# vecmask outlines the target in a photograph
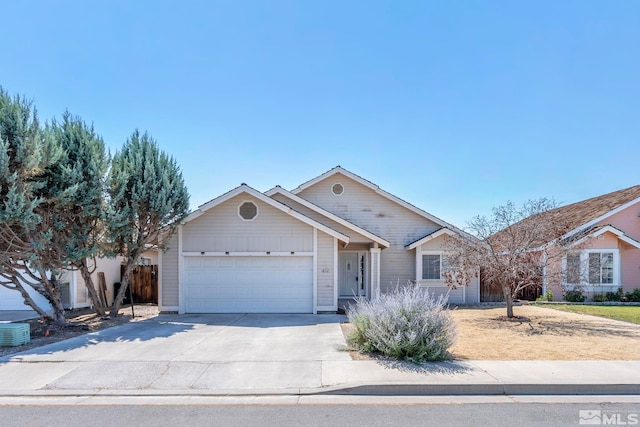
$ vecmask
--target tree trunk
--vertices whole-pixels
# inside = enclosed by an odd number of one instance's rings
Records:
[[[128,288],[130,276],[132,271],[135,266],[135,262],[128,262],[125,267],[124,273],[121,279],[121,285],[118,294],[115,296],[113,305],[109,313],[109,317],[117,317]]]
[[[508,318],[512,318],[514,317],[513,308],[513,299],[512,295],[508,286],[503,285],[503,290],[504,298],[506,303],[507,315]]]
[[[62,325],[66,324],[67,320],[64,314],[64,308],[61,297],[60,290],[60,285],[53,272],[51,274],[51,279],[48,278],[42,269],[40,272],[46,292],[46,296],[53,308],[53,316],[51,317],[55,323]]]
[[[88,291],[89,297],[91,301],[95,311],[97,315],[101,316],[105,316],[105,308],[102,304],[99,298],[89,270],[86,258],[83,258],[79,269],[85,283],[85,286]]]

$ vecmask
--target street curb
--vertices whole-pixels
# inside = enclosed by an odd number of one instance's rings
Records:
[[[82,390],[58,390],[54,389],[34,390],[0,390],[0,397],[55,397],[140,396],[144,397],[195,396],[217,397],[222,396],[308,396],[312,395],[377,396],[474,396],[483,395],[488,396],[511,395],[640,395],[640,384],[495,384],[368,384],[331,386],[320,388],[261,389],[211,390],[202,389],[164,390],[145,389],[141,390],[120,389]]]

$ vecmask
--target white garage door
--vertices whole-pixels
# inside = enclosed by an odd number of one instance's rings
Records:
[[[185,312],[190,313],[311,313],[313,309],[313,276],[312,257],[186,257],[184,268]]]

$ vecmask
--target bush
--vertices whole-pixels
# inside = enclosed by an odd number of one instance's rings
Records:
[[[547,290],[544,294],[539,296],[536,300],[537,301],[553,301],[554,297],[554,292],[553,294],[552,290]]]
[[[585,297],[581,291],[581,290],[577,289],[573,289],[566,292],[565,296],[565,300],[571,302],[583,302],[585,301]]]
[[[627,299],[627,301],[634,302],[640,302],[640,288],[635,288],[633,291],[629,292],[626,293],[625,296]]]
[[[623,296],[621,287],[617,292],[608,292],[605,294],[606,298],[606,301],[620,301],[622,296]]]
[[[602,294],[595,294],[593,297],[593,301],[596,302],[603,302],[607,301],[606,296],[607,295],[600,293]]]
[[[434,298],[428,291],[413,284],[397,288],[393,291],[382,295],[375,301],[360,299],[354,307],[348,311],[347,315],[353,327],[348,339],[351,346],[362,352],[379,352],[385,355],[418,363],[425,361],[442,360],[448,357],[448,350],[455,341],[455,324],[447,307],[447,297]]]

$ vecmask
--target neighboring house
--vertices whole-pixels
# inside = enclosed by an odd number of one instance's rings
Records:
[[[84,281],[79,271],[66,271],[59,279],[62,284],[62,301],[65,308],[70,309],[90,307],[91,303],[88,294]],[[114,258],[101,258],[97,259],[97,267],[92,275],[95,286],[98,287],[98,272],[104,272],[107,290],[106,295],[110,305],[113,301],[114,283],[120,282],[120,274],[122,257]],[[12,290],[0,285],[0,310],[31,310],[31,308],[25,304],[21,294],[17,291]],[[52,310],[46,298],[38,293],[29,286],[25,287],[37,305],[46,311]],[[151,249],[143,254],[142,262],[145,264],[157,264],[157,250]]]
[[[561,299],[565,289],[579,288],[591,298],[595,294],[614,292],[621,288],[625,291],[630,291],[635,288],[640,288],[640,185],[632,187],[557,208],[548,212],[557,220],[567,224],[571,231],[567,233],[565,241],[571,243],[565,248],[567,252],[562,259],[562,279],[544,285],[543,293],[548,289],[553,291],[555,300]]]
[[[277,186],[264,194],[244,184],[204,204],[186,218],[172,238],[167,251],[160,254],[159,302],[160,310],[187,313],[257,312],[274,313],[304,313],[333,312],[356,296],[372,298],[408,281],[414,281],[438,294],[450,291],[441,276],[442,246],[447,234],[464,233],[451,225],[381,189],[376,185],[338,166],[290,191]],[[475,277],[469,285],[450,290],[451,303],[474,303],[479,301],[479,281]]]

